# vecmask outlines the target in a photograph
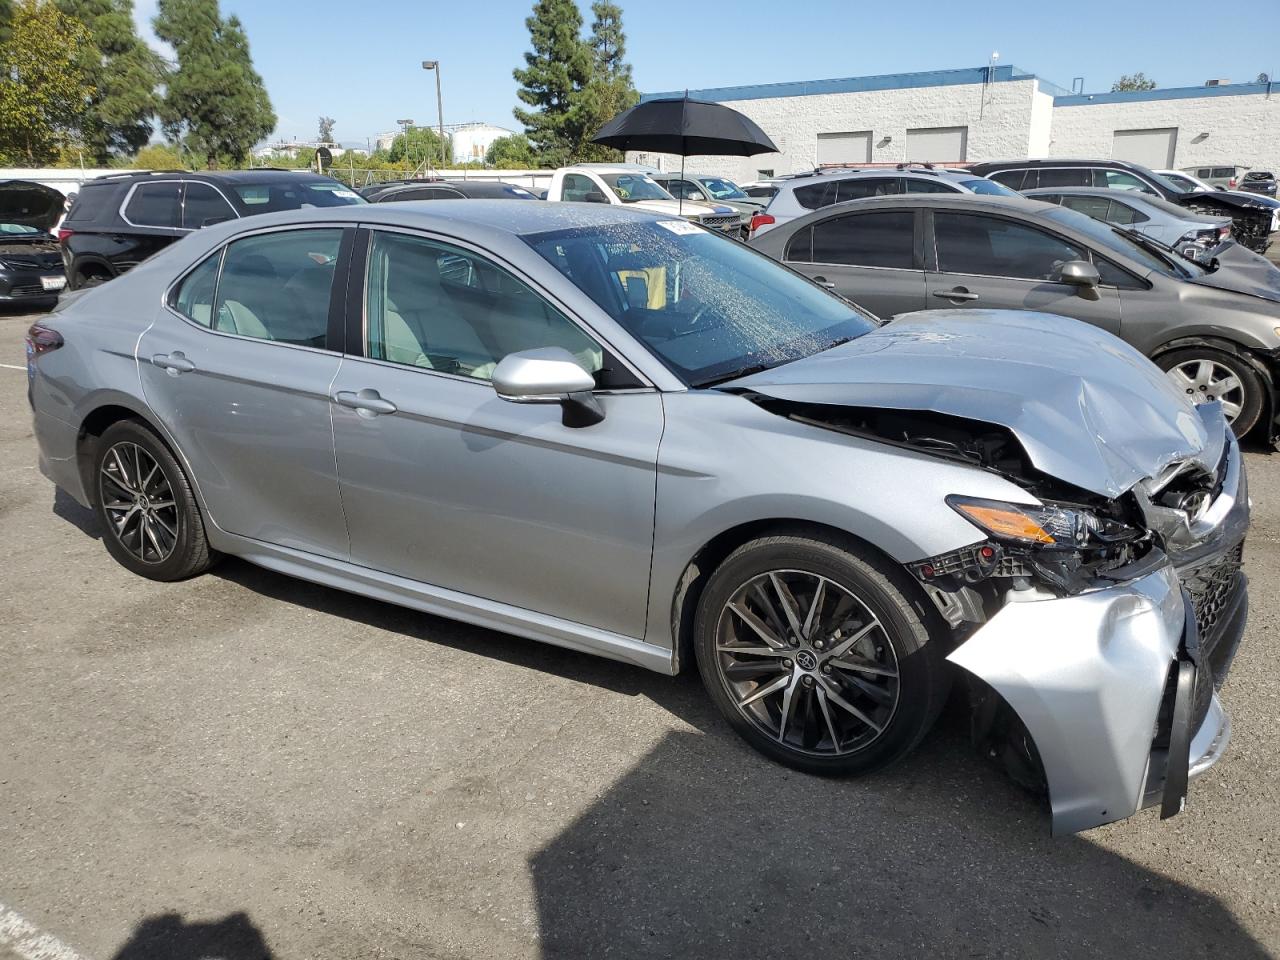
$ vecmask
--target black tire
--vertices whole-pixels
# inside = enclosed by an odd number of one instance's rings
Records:
[[[161,582],[182,580],[205,572],[219,557],[209,546],[200,510],[185,473],[163,441],[143,422],[127,419],[110,426],[99,439],[93,463],[92,485],[95,510],[103,531],[103,543],[114,559],[135,574]],[[144,489],[155,497],[148,504],[171,503],[173,507],[155,508],[153,529],[160,542],[169,548],[165,553],[151,546],[150,538],[143,538],[142,521],[135,510],[132,522],[121,531],[121,520],[128,512],[129,501],[126,488],[111,479],[113,473],[133,485],[129,467],[124,474],[118,468],[122,461],[133,465],[136,458],[144,464],[142,480],[153,477]],[[167,538],[172,530],[172,544]]]
[[[894,762],[912,750],[932,726],[946,702],[951,676],[945,667],[942,641],[946,628],[927,600],[898,567],[858,543],[800,535],[777,535],[754,540],[735,550],[713,573],[700,600],[695,623],[694,649],[705,688],[730,725],[754,748],[774,760],[804,772],[833,776],[865,773]],[[840,670],[830,671],[828,662],[799,676],[809,687],[791,686],[807,702],[792,706],[793,714],[808,713],[785,733],[797,742],[782,742],[759,714],[771,714],[775,693],[755,703],[753,716],[738,702],[777,682],[767,675],[745,690],[726,677],[724,669],[737,670],[742,662],[729,652],[740,641],[725,630],[738,630],[739,615],[726,610],[730,600],[750,602],[747,584],[763,584],[772,570],[802,586],[806,577],[822,578],[856,598],[869,619],[878,619],[879,627],[871,636],[874,654],[896,669],[896,702],[877,734],[869,724],[865,732],[871,739],[861,746],[846,738],[844,753],[838,723],[858,723],[841,712],[836,726],[820,714],[838,714],[829,695],[818,696],[833,683],[839,693],[858,692]],[[822,641],[799,641],[789,634],[788,643],[799,644],[794,660],[782,660],[781,678],[801,670],[801,651]],[[839,647],[839,629],[826,641],[828,657]],[[807,743],[812,734],[832,744]],[[862,680],[891,683],[869,675]],[[840,595],[826,586],[828,598]],[[801,610],[801,595],[791,594]],[[816,734],[807,726],[822,723]],[[766,657],[779,656],[771,648]]]
[[[1224,410],[1237,437],[1243,438],[1256,426],[1266,406],[1267,385],[1263,377],[1248,360],[1238,354],[1206,345],[1185,347],[1162,354],[1156,358],[1157,365],[1168,374],[1180,388],[1198,401],[1211,396],[1224,402]],[[1203,361],[1230,372],[1240,384],[1239,388],[1228,391],[1219,396],[1212,393],[1213,383],[1199,384],[1196,377],[1178,377],[1170,371],[1181,369],[1185,371]],[[1229,402],[1238,404],[1239,412],[1232,416],[1225,405]]]

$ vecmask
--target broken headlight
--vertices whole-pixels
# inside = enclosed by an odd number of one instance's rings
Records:
[[[1081,507],[1050,502],[1038,505],[1009,503],[952,495],[945,500],[949,505],[977,527],[1004,544],[1059,550],[1075,551],[1092,547],[1100,548],[1137,539],[1142,532],[1117,520],[1105,517]]]

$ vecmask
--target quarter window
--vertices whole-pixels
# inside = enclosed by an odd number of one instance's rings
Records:
[[[197,182],[187,182],[183,206],[183,227],[189,229],[198,229],[211,222],[221,222],[236,218],[236,214],[228,202],[218,191],[208,184]]]
[[[818,263],[901,269],[912,269],[914,265],[914,227],[915,215],[913,211],[893,211],[839,216],[814,224],[812,240],[812,261]]]
[[[598,373],[603,367],[603,349],[563,314],[511,274],[469,251],[402,234],[374,233],[372,242],[366,291],[366,338],[369,357],[487,381],[500,359],[514,352],[555,345],[567,349],[589,373]]]
[[[938,268],[941,272],[1047,281],[1055,279],[1062,264],[1072,260],[1089,260],[1084,250],[1056,236],[1017,222],[988,216],[960,213],[938,212],[933,215]]]
[[[227,246],[218,283],[213,328],[219,331],[295,345],[325,347],[330,300],[342,231],[335,228],[284,231],[254,236],[234,242]]]
[[[124,212],[128,222],[138,226],[165,228],[176,228],[180,227],[182,181],[173,181],[140,182],[133,190]]]
[[[1078,211],[1095,219],[1107,221],[1109,217],[1109,211],[1113,204],[1107,197],[1082,196],[1063,196],[1060,201],[1061,205],[1070,209]]]
[[[1104,219],[1110,223],[1122,226],[1146,222],[1151,218],[1127,204],[1117,201],[1111,201],[1109,209]]]
[[[222,254],[221,249],[204,261],[184,278],[176,289],[171,302],[171,306],[188,318],[204,327],[210,327],[217,280]]]
[[[792,193],[800,206],[806,209],[818,209],[835,203],[836,181],[827,181],[796,188]]]

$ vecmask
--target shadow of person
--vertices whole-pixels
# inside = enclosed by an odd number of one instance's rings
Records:
[[[232,913],[216,921],[185,921],[179,913],[170,912],[145,918],[135,929],[130,938],[111,960],[272,960],[273,955],[261,932],[243,912]]]
[[[1270,956],[1215,898],[1137,866],[1082,836],[1051,839],[1037,805],[994,771],[974,762],[960,731],[943,728],[932,734],[914,757],[884,773],[860,780],[826,780],[800,775],[747,757],[720,738],[674,731],[530,861],[544,957],[708,958],[1079,957],[1230,957],[1237,960]]]

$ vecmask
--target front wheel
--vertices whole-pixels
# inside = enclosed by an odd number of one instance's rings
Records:
[[[1215,400],[1221,403],[1224,415],[1237,437],[1244,437],[1257,423],[1263,411],[1266,387],[1262,377],[1247,360],[1232,353],[1206,346],[1181,348],[1160,356],[1155,360],[1174,384],[1197,404]]]
[[[902,572],[864,548],[838,542],[794,536],[774,536],[753,541],[736,550],[713,574],[700,601],[695,626],[695,649],[702,679],[711,697],[733,728],[757,750],[784,764],[810,773],[833,775],[863,773],[892,762],[909,752],[930,728],[945,701],[948,685],[936,616],[921,603],[912,603],[912,588]]]

